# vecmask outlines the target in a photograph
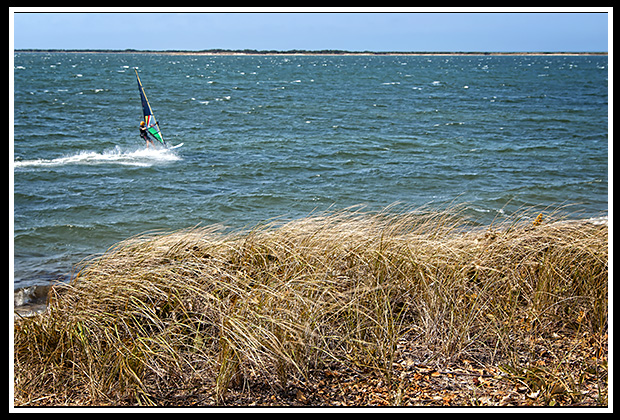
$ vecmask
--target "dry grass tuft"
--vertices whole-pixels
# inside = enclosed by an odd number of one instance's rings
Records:
[[[53,289],[47,313],[14,322],[15,404],[90,405],[224,403],[228,390],[267,386],[280,390],[292,382],[309,382],[317,370],[339,366],[380,375],[388,386],[393,383],[398,341],[408,337],[427,350],[427,360],[455,360],[465,357],[485,365],[503,366],[506,377],[522,385],[533,371],[525,357],[533,338],[548,337],[553,331],[602,337],[607,331],[608,226],[555,220],[552,215],[534,224],[532,216],[488,229],[464,228],[464,221],[452,212],[390,211],[376,214],[351,211],[316,215],[278,225],[261,226],[246,232],[226,233],[216,228],[196,228],[165,234],[139,236],[120,243],[101,256],[88,262],[69,285]],[[564,391],[578,402],[579,380],[564,370],[551,372]],[[603,405],[606,400],[606,369],[599,369],[600,394]],[[529,385],[543,394],[559,388]]]

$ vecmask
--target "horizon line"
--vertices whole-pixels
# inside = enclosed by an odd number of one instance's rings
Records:
[[[233,55],[355,55],[608,55],[608,51],[493,51],[367,51],[359,51],[332,49],[310,50],[302,49],[280,50],[234,49],[223,49],[217,48],[197,50],[165,49],[167,50],[135,49],[131,48],[123,49],[105,49],[101,48],[95,49],[63,48],[22,48],[13,50],[16,52],[80,53],[141,53],[164,54],[176,54]]]

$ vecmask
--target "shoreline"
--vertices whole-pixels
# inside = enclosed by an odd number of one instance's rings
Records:
[[[366,51],[321,50],[317,51],[295,50],[284,51],[268,50],[223,50],[217,49],[193,51],[189,50],[131,50],[69,49],[16,49],[13,53],[56,53],[113,54],[138,54],[171,55],[216,56],[334,56],[608,56],[608,52],[474,52],[388,52]]]
[[[56,281],[51,281],[47,284],[31,284],[20,287],[14,289],[13,293],[14,297],[14,316],[27,317],[44,313],[47,309],[47,302],[49,293],[53,287],[61,286],[67,282],[58,280]],[[581,224],[604,225],[609,226],[608,216],[593,217],[582,219],[571,219],[554,221],[549,225],[556,225],[567,224],[574,225]],[[465,231],[468,234],[484,234],[484,230],[489,227],[484,225],[478,233],[475,229]]]

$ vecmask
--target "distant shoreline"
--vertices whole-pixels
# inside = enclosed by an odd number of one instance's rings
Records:
[[[286,51],[268,50],[226,50],[218,49],[191,51],[187,50],[140,50],[128,49],[124,50],[90,49],[17,49],[13,52],[20,53],[98,53],[121,54],[148,54],[171,55],[218,56],[255,56],[284,55],[307,56],[607,56],[609,52],[396,52],[351,51],[335,50],[320,50],[316,51],[306,50],[290,50]]]

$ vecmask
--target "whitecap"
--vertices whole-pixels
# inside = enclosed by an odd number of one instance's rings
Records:
[[[597,225],[607,225],[609,224],[608,220],[608,216],[602,216],[600,217],[592,217],[585,220],[588,222]]]

